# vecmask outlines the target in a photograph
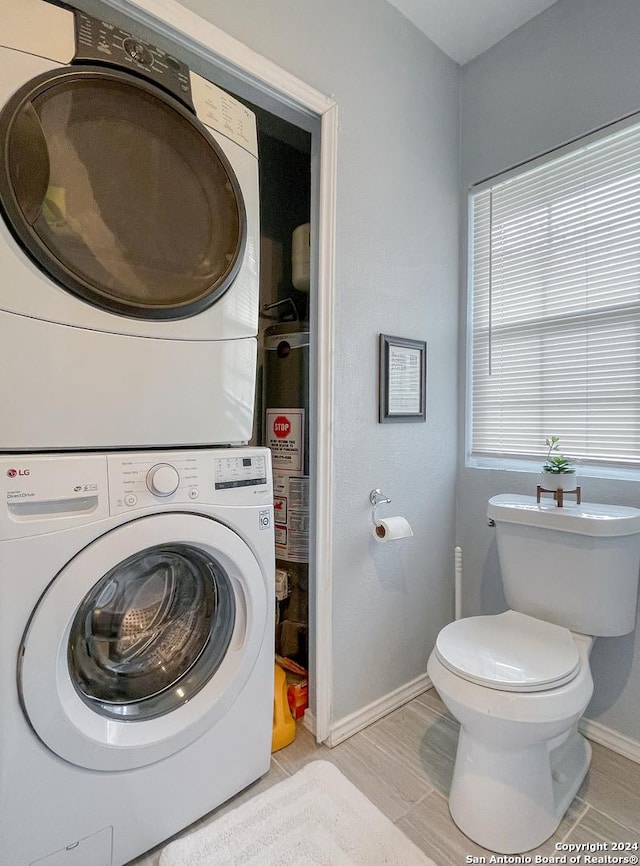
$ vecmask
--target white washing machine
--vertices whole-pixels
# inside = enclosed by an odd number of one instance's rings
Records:
[[[0,430],[0,451],[144,447],[244,443],[252,437],[258,313],[259,212],[256,117],[247,108],[164,51],[102,20],[40,0],[2,0],[0,43],[0,363],[0,404],[17,410],[6,412]]]
[[[265,773],[269,769],[273,712],[274,554],[271,464],[268,449],[245,448],[49,456],[13,455],[0,460],[2,487],[0,534],[0,862],[14,866],[120,866],[194,821]]]

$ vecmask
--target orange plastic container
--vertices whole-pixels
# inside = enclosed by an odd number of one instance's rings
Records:
[[[272,752],[276,752],[288,745],[296,738],[296,726],[289,707],[287,696],[287,684],[285,672],[277,663],[275,667],[273,724],[272,741]]]
[[[288,686],[287,693],[289,707],[294,718],[297,720],[303,717],[306,709],[308,708],[308,685],[306,680],[294,683]]]

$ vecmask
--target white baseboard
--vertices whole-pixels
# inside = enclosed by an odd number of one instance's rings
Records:
[[[424,674],[359,710],[345,717],[331,725],[330,734],[325,742],[329,747],[333,747],[411,700],[433,686],[428,675]]]
[[[432,687],[432,683],[428,675],[424,674],[419,677],[359,710],[332,724],[330,735],[324,743],[330,747],[334,747]],[[582,718],[579,723],[580,732],[587,738],[640,765],[640,742],[590,719]],[[315,734],[315,718],[307,711],[304,718],[304,725]]]
[[[582,718],[579,723],[579,729],[584,736],[635,762],[640,764],[640,742],[632,739],[595,721],[586,718]]]
[[[314,735],[316,735],[317,727],[316,719],[315,714],[311,713],[311,712],[308,708],[304,713],[302,720],[302,725]]]

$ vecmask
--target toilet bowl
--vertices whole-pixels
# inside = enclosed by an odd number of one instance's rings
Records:
[[[558,508],[555,503],[521,495],[498,495],[489,500],[487,514],[496,530],[501,575],[509,610],[499,614],[458,619],[441,630],[427,665],[429,677],[449,711],[461,724],[449,802],[452,819],[468,837],[488,849],[505,855],[533,850],[554,833],[588,771],[592,749],[578,731],[578,723],[591,698],[594,686],[588,661],[594,638],[626,634],[634,629],[640,559],[640,509],[587,503]]]
[[[510,854],[531,850],[553,834],[588,771],[591,748],[577,730],[577,724],[592,697],[593,683],[588,660],[593,639],[553,625],[560,645],[560,660],[555,671],[551,663],[553,636],[548,624],[509,610],[503,614],[459,620],[443,629],[428,663],[428,673],[443,702],[461,725],[449,803],[452,818],[462,831],[479,844],[496,852]],[[506,662],[504,648],[525,625],[527,639],[519,644],[512,668]],[[535,626],[541,626],[540,642],[536,656]],[[476,655],[464,655],[473,645]],[[556,672],[555,682],[543,682]],[[478,632],[483,633],[487,641],[482,644]]]

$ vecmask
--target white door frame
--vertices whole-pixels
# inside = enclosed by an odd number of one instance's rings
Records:
[[[334,267],[338,120],[337,103],[252,50],[214,25],[172,0],[103,0],[110,6],[211,62],[281,103],[320,119],[320,161],[319,172],[317,284],[316,419],[315,554],[315,619],[314,623],[315,663],[315,731],[318,741],[325,741],[331,732],[332,716],[332,669],[331,608],[333,471],[333,393]]]

